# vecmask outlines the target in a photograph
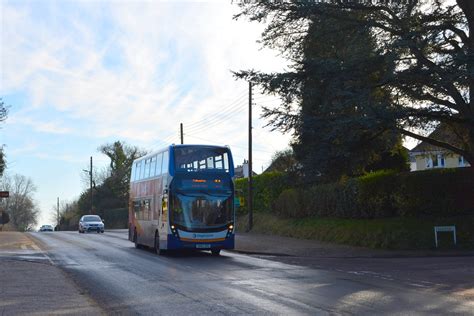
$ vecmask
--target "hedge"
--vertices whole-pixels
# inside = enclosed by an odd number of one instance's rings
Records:
[[[397,174],[390,171],[382,171],[369,174],[365,176],[336,183],[316,185],[305,189],[290,188],[283,190],[271,205],[272,212],[284,218],[301,218],[310,216],[344,218],[384,218],[401,216],[406,217],[444,217],[457,216],[474,213],[474,168],[454,168],[452,169],[441,169]]]
[[[273,202],[280,196],[281,192],[290,187],[288,177],[284,173],[278,172],[269,172],[253,177],[253,211],[260,212],[270,211]],[[248,188],[248,178],[242,178],[235,181],[235,187],[237,194],[237,196],[243,198],[244,202],[240,207],[238,211],[240,214],[248,212],[247,206]]]

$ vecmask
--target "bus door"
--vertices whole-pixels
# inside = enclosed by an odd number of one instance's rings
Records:
[[[161,203],[160,207],[159,218],[158,226],[159,230],[160,240],[166,242],[167,238],[168,230],[168,220],[169,208],[169,204],[168,189],[164,189],[160,195],[160,199]]]

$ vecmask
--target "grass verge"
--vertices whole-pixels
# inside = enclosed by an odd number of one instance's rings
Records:
[[[254,225],[253,232],[306,239],[311,239],[355,246],[384,249],[431,249],[435,248],[433,226],[439,226],[456,225],[458,246],[453,247],[452,233],[443,233],[439,235],[440,249],[458,248],[467,249],[474,249],[474,216],[468,216],[437,219],[397,218],[375,219],[346,219],[324,218],[282,219],[270,214],[256,213],[254,217]],[[247,227],[247,216],[241,216],[236,223],[239,230],[244,231]]]

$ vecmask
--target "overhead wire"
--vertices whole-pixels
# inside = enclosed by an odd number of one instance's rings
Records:
[[[212,142],[210,143],[215,143],[215,140],[211,140],[196,136],[192,135],[188,135],[188,137],[199,139],[205,141]],[[233,147],[243,149],[249,149],[246,147],[240,146],[229,144],[225,144]],[[273,153],[265,150],[257,149],[253,148],[254,151],[258,151],[266,153],[268,153],[272,154]]]
[[[242,101],[240,100],[247,97],[247,95],[243,92],[240,93],[236,95],[238,96],[231,102],[225,106],[221,107],[220,108],[220,112],[217,113],[210,116],[211,117],[218,115],[223,111],[226,111],[235,107],[234,105],[239,102]],[[196,125],[201,123],[201,121],[198,121],[194,123],[186,124],[189,126]]]
[[[235,112],[230,112],[223,116],[218,119],[212,121],[212,122],[191,128],[190,129],[186,128],[186,132],[195,133],[205,130],[207,130],[212,127],[214,127],[220,125],[224,123],[229,123],[228,119],[229,119],[236,116],[236,115],[240,113],[240,111],[233,111]]]
[[[221,110],[216,114],[210,116],[203,120],[199,121],[195,123],[185,125],[186,129],[189,130],[207,125],[216,121],[222,120],[223,118],[228,116],[230,114],[234,114],[242,108],[243,104],[243,100],[241,99],[245,96],[243,96],[235,100],[232,104],[232,106],[228,106],[225,108]]]

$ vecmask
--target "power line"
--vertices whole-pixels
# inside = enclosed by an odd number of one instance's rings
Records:
[[[238,104],[245,96],[246,95],[242,94],[241,95],[237,97],[238,98],[232,101],[232,102],[225,106],[220,108],[220,111],[216,113],[209,116],[206,120],[213,117],[218,116],[223,112],[228,112],[226,111],[232,110],[236,108],[236,102],[238,106]],[[192,126],[197,125],[204,123],[203,122],[203,120],[188,124],[185,125],[190,127]]]
[[[241,96],[239,99],[235,100],[232,104],[232,106],[228,106],[215,114],[210,116],[205,119],[185,126],[187,130],[203,126],[213,122],[217,120],[221,120],[223,116],[227,116],[230,113],[234,113],[238,110],[242,108],[243,103],[242,105],[243,98]]]
[[[191,138],[193,138],[205,141],[212,143],[213,143],[217,142],[215,140],[211,140],[196,136],[192,136],[185,133],[185,135]],[[247,149],[247,147],[245,147],[229,144],[225,144],[233,147],[243,149]],[[253,150],[262,152],[266,153],[273,154],[273,152],[270,152],[265,150],[257,149],[253,149]]]
[[[214,121],[207,124],[189,129],[185,130],[188,132],[195,133],[205,130],[208,130],[209,128],[217,126],[223,123],[228,123],[228,121],[227,120],[235,116],[235,115],[240,113],[240,111],[234,111],[236,112],[231,112],[224,116],[223,116],[217,120],[214,120]]]

